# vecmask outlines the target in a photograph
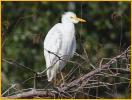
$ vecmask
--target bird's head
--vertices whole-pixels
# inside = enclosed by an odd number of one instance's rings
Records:
[[[66,13],[62,15],[62,23],[68,23],[68,22],[76,24],[76,23],[81,22],[87,22],[85,20],[77,17],[75,13],[71,12],[66,12]]]

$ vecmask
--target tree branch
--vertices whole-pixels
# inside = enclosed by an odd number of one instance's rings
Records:
[[[34,98],[38,97],[41,98],[39,97],[52,98],[56,95],[50,91],[46,91],[34,90],[35,89],[25,92],[20,93],[10,96],[5,97],[7,98],[19,98],[17,99],[22,98],[33,98],[36,97]]]
[[[76,79],[71,82],[65,84],[61,84],[60,86],[55,88],[51,90],[43,90],[41,91],[36,89],[36,90],[34,89],[29,91],[17,93],[15,95],[7,96],[5,97],[8,98],[35,98],[33,97],[38,98],[38,97],[41,98],[59,98],[57,97],[65,98],[69,98],[73,97],[72,94],[73,93],[73,94],[77,92],[77,91],[81,91],[84,87],[85,89],[88,88],[88,90],[94,82],[95,84],[95,80],[97,84],[91,87],[98,87],[103,86],[108,88],[108,86],[114,85],[114,83],[112,84],[107,82],[103,82],[95,79],[94,76],[97,76],[100,72],[103,76],[102,72],[105,71],[110,72],[112,77],[119,75],[120,75],[119,73],[123,72],[124,75],[124,72],[128,74],[130,74],[130,72],[129,68],[130,66],[127,68],[127,64],[128,66],[130,62],[128,61],[125,66],[126,68],[118,68],[112,67],[114,63],[115,64],[119,62],[118,61],[119,59],[124,60],[130,60],[130,47],[128,47],[124,52],[119,55],[117,55],[117,56],[110,59],[106,64],[100,65],[99,66],[99,67],[86,74],[82,76],[77,79]],[[116,83],[115,85],[124,84],[124,82],[118,82],[120,83]],[[125,84],[129,83],[129,80],[127,80],[127,82]],[[91,80],[94,80],[92,84],[91,81]],[[123,77],[117,76],[121,78]],[[102,75],[101,77],[103,77]],[[126,79],[128,79],[127,77]],[[89,85],[90,83],[91,85]],[[71,92],[72,90],[73,92]]]

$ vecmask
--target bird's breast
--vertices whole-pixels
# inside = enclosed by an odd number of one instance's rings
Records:
[[[69,24],[63,26],[63,29],[64,27],[63,34],[62,38],[63,36],[62,41],[62,46],[61,51],[60,51],[62,55],[69,56],[71,56],[75,47],[75,45],[72,45],[76,42],[75,37],[75,32],[74,25],[69,25],[71,24],[67,25]],[[69,58],[69,57],[68,56],[68,58]]]

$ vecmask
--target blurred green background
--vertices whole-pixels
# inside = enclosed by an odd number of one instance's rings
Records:
[[[97,66],[101,59],[102,58],[106,58],[113,57],[119,54],[124,50],[130,45],[130,2],[2,2],[2,58],[14,60],[32,69],[37,72],[39,72],[45,69],[45,62],[43,54],[43,41],[47,33],[55,23],[61,22],[61,16],[64,12],[68,11],[72,11],[76,13],[80,17],[88,21],[86,23],[80,23],[75,25],[76,29],[77,45],[77,52],[85,57],[86,55],[85,51],[86,51],[90,62]],[[5,62],[2,62],[2,92],[9,88],[11,84],[15,83],[19,84],[21,88],[28,88],[33,87],[33,79],[21,85],[22,82],[34,74],[28,70],[11,65]],[[78,69],[75,74],[79,73],[83,74],[88,72],[92,68],[88,65],[84,65],[83,67]],[[44,82],[48,80],[46,78],[42,80],[44,81],[39,81],[39,87],[44,87],[46,83]],[[68,64],[65,69],[68,73],[73,66],[72,64]],[[80,59],[74,56],[73,60],[81,63]],[[123,96],[126,96],[125,92]]]

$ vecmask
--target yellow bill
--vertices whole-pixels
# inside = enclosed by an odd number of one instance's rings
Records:
[[[76,17],[75,19],[76,19],[81,22],[86,22],[86,20]]]

